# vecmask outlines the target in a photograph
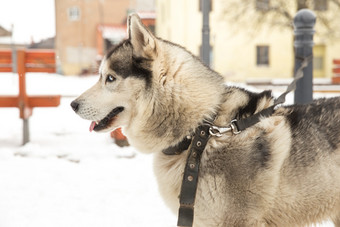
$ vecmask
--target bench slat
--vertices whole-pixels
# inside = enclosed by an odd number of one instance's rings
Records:
[[[16,97],[14,96],[0,96],[0,107],[18,107],[19,99],[16,95]]]
[[[46,96],[31,96],[27,97],[28,105],[27,107],[29,108],[38,107],[55,107],[60,105],[60,101],[61,97],[60,95],[50,95]],[[18,107],[19,101],[19,97],[15,96],[0,96],[0,107]]]
[[[0,72],[12,72],[12,67],[1,67],[0,65]]]
[[[10,50],[1,50],[0,53],[0,63],[7,64],[8,64],[12,63],[12,55]]]
[[[56,72],[56,68],[54,67],[44,67],[46,68],[42,67],[25,67],[25,71],[28,72],[41,72],[54,73]]]
[[[56,107],[60,105],[60,100],[61,96],[59,95],[51,95],[47,96],[29,96],[28,99],[28,103],[29,107]]]
[[[25,56],[25,61],[26,65],[27,63],[46,64],[54,64],[56,63],[55,58],[55,53],[54,51],[46,50],[32,51],[34,50],[27,50]]]

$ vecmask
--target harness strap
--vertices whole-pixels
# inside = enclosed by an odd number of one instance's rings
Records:
[[[190,137],[187,136],[179,143],[173,146],[167,148],[161,151],[166,155],[178,155],[182,153],[183,151],[187,150],[190,145],[192,140],[190,135]]]
[[[237,128],[232,130],[234,134],[237,134],[249,127],[250,127],[258,123],[261,119],[261,118],[265,118],[271,116],[274,112],[276,106],[285,102],[287,94],[296,89],[296,85],[297,81],[301,79],[303,76],[303,70],[309,63],[312,59],[312,55],[305,58],[296,73],[294,79],[288,86],[285,92],[283,93],[276,99],[275,100],[273,105],[249,117],[237,120],[233,120],[231,124],[232,125],[237,126],[235,127]]]
[[[235,120],[231,123],[234,124],[236,127],[233,131],[234,134],[237,134],[249,127],[250,127],[258,123],[261,119],[261,118],[265,118],[270,116],[273,114],[275,105],[272,106],[261,111],[247,118],[244,118],[239,120]]]
[[[200,126],[195,130],[195,134],[192,140],[192,142],[189,148],[189,152],[184,171],[180,195],[180,205],[178,217],[178,221],[177,226],[184,227],[191,227],[193,223],[195,199],[198,182],[199,169],[201,157],[210,136],[209,131],[210,125],[205,124]]]

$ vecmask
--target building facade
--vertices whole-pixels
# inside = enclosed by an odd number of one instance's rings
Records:
[[[58,69],[59,73],[68,75],[73,74],[80,74],[87,70],[92,71],[96,68],[96,59],[97,55],[96,42],[96,29],[99,24],[121,24],[126,17],[130,2],[125,0],[55,0],[56,20],[56,50],[58,58]]]
[[[66,75],[75,75],[91,73],[96,73],[98,68],[98,64],[108,48],[126,38],[126,22],[128,14],[132,12],[141,12],[146,22],[152,19],[154,27],[155,20],[154,5],[154,0],[55,0],[56,30],[55,46],[57,55],[58,73]]]
[[[220,0],[212,0],[212,9],[210,13],[210,34],[211,56],[211,67],[215,70],[223,75],[227,80],[238,81],[280,78],[291,78],[293,74],[294,61],[293,34],[293,30],[276,28],[265,25],[253,32],[249,32],[255,25],[251,16],[242,21],[244,22],[239,24],[225,19],[224,5],[226,1]],[[156,29],[156,34],[160,37],[179,44],[186,48],[194,54],[199,56],[200,52],[202,25],[202,14],[200,10],[200,0],[157,0],[156,5],[157,16]],[[319,77],[328,78],[332,77],[333,59],[340,59],[340,36],[330,39],[321,38],[316,31],[314,39],[314,76]],[[253,3],[248,6],[255,12],[264,5],[270,4],[270,0],[248,0]],[[329,2],[326,9],[321,4],[320,6],[326,13],[334,7]],[[335,15],[333,20],[338,20],[340,25],[340,12],[330,12]],[[316,30],[322,30],[322,26],[317,20]],[[296,4],[291,4],[291,9],[293,12],[296,8]],[[327,0],[322,1],[327,3]]]

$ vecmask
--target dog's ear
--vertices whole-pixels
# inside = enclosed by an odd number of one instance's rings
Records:
[[[128,29],[129,39],[134,49],[134,54],[138,55],[139,56],[151,57],[154,53],[156,44],[155,43],[155,38],[151,32],[143,25],[138,15],[137,14],[133,14],[129,16],[128,21]]]

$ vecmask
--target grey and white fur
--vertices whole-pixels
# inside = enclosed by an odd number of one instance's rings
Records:
[[[202,156],[195,206],[194,227],[247,226],[303,226],[329,219],[333,220],[336,227],[340,227],[340,97],[328,99],[319,99],[310,104],[279,107],[271,117],[263,118],[260,122],[237,135],[227,133],[220,137],[211,137]],[[225,126],[232,120],[250,116],[272,105],[274,100],[269,90],[256,94],[240,88],[225,86],[222,76],[205,66],[195,57],[182,47],[154,36],[141,22],[136,14],[129,16],[128,23],[129,38],[118,45],[106,55],[101,64],[99,81],[92,87],[72,102],[72,107],[82,118],[92,121],[90,130],[101,131],[109,131],[121,126],[131,145],[141,152],[154,154],[154,169],[158,182],[160,192],[166,203],[176,214],[179,206],[178,200],[187,152],[171,156],[163,154],[162,150],[177,144],[190,134],[206,119],[216,114],[214,125]]]

